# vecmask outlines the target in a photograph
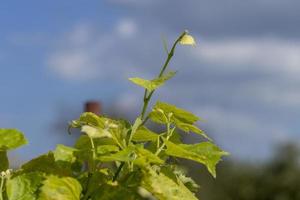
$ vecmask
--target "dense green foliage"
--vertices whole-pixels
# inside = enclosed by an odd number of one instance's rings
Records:
[[[204,184],[200,191],[201,196],[206,199],[213,200],[292,200],[296,200],[300,199],[300,165],[299,160],[300,156],[300,152],[297,146],[292,144],[286,144],[277,149],[277,153],[274,154],[272,159],[266,162],[260,163],[251,163],[244,161],[223,161],[218,172],[218,177],[215,181],[211,179],[208,174],[203,173],[198,177],[194,177]]]
[[[1,175],[0,200],[89,200],[141,199],[182,200],[191,200],[196,199],[194,192],[198,190],[198,185],[181,170],[176,164],[176,158],[188,159],[204,165],[214,178],[216,174],[216,165],[226,153],[216,146],[212,141],[195,123],[200,119],[190,112],[167,103],[157,102],[150,112],[147,111],[149,102],[154,92],[168,80],[174,76],[176,72],[166,72],[167,67],[174,54],[177,44],[188,45],[195,45],[194,38],[185,31],[177,38],[169,52],[166,47],[167,58],[158,76],[151,80],[147,80],[140,78],[130,78],[133,83],[145,89],[141,113],[133,124],[125,120],[116,120],[103,116],[99,116],[92,113],[83,113],[78,119],[71,122],[69,128],[69,133],[74,129],[80,129],[83,134],[79,138],[73,148],[59,144],[56,149],[38,157],[22,165],[20,169],[13,171],[9,170],[9,165],[6,152],[27,143],[22,133],[16,130],[0,129],[0,167]],[[177,131],[191,132],[201,135],[207,141],[195,144],[183,144]],[[148,120],[163,126],[165,130],[160,133],[155,133],[146,127]]]

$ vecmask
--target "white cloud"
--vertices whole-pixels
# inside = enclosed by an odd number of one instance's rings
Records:
[[[89,79],[97,77],[97,72],[95,63],[93,62],[93,58],[84,50],[73,50],[69,51],[66,51],[53,54],[49,59],[48,64],[54,72],[55,72],[61,77],[65,79],[71,80],[84,79]]]
[[[247,68],[253,68],[258,67],[281,72],[292,73],[300,73],[300,41],[294,41],[281,39],[267,38],[244,38],[242,39],[218,40],[205,41],[200,42],[196,51],[192,51],[193,55],[200,60],[218,66],[227,66],[223,69],[233,68],[236,70]]]
[[[134,36],[137,32],[137,26],[135,22],[131,19],[121,19],[117,24],[115,28],[116,28],[117,33],[122,37],[126,38]]]

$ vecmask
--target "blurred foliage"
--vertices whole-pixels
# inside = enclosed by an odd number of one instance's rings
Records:
[[[205,173],[199,174],[199,169],[193,173],[198,173],[197,182],[200,183],[200,195],[203,199],[212,200],[295,200],[300,199],[300,181],[299,150],[296,144],[286,144],[279,147],[273,157],[273,158],[266,162],[262,163],[252,163],[232,161],[228,160],[222,163],[218,171],[217,179],[214,180]]]

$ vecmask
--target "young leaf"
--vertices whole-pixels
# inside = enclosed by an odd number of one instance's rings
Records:
[[[204,142],[197,144],[190,145],[184,144],[175,144],[169,141],[166,140],[164,141],[167,147],[166,151],[165,151],[167,155],[178,157],[195,161],[204,164],[212,175],[214,177],[216,177],[216,164],[220,161],[222,156],[228,155],[228,153],[223,151],[218,147],[212,143],[210,142]]]
[[[87,125],[83,125],[85,126],[82,126],[81,131],[85,133],[91,138],[95,138],[108,137],[112,137],[110,133],[107,129],[97,128]]]
[[[127,148],[122,150],[117,152],[117,153],[112,154],[100,155],[97,158],[97,159],[103,162],[107,162],[118,161],[126,162],[133,161],[136,157],[136,155],[133,148],[129,147]]]
[[[74,148],[59,144],[58,146],[57,144],[56,150],[55,148],[54,155],[55,161],[62,161],[66,162],[73,163],[76,161],[76,157],[74,156],[74,152],[77,152],[78,150]]]
[[[23,170],[23,172],[43,172],[47,174],[54,174],[62,176],[68,176],[72,174],[72,173],[71,169],[60,166],[55,160],[54,154],[51,152],[47,153],[49,154],[42,155],[22,165],[21,167]]]
[[[136,142],[140,142],[155,141],[158,139],[159,135],[146,128],[145,126],[141,126],[136,132],[133,136],[132,140]]]
[[[98,155],[99,154],[105,154],[119,151],[119,147],[118,147],[114,145],[102,145],[98,146],[96,151]]]
[[[193,193],[186,188],[185,185],[180,182],[178,183],[175,182],[171,179],[162,173],[158,173],[149,167],[150,168],[148,168],[142,171],[144,175],[142,181],[142,187],[143,187],[154,195],[157,199],[164,200],[197,200]]]
[[[161,114],[157,114],[159,113],[161,113],[162,110],[165,115],[165,116],[172,115],[172,119],[176,119],[178,121],[190,124],[193,124],[199,120],[201,119],[192,113],[180,108],[178,108],[174,105],[162,102],[157,102],[154,107],[152,112],[150,113],[150,117],[154,122],[161,123],[165,124],[165,120]],[[156,114],[155,116],[152,115]]]
[[[157,156],[148,150],[141,147],[136,147],[136,151],[137,157],[134,161],[134,164],[141,166],[145,166],[144,167],[150,164],[162,164],[165,162],[162,160]]]
[[[7,170],[9,167],[9,163],[7,155],[7,152],[5,151],[0,151],[0,172]]]
[[[27,141],[23,134],[23,133],[16,129],[0,129],[0,151],[9,150],[17,148],[23,145],[27,144]]]
[[[36,200],[37,198],[37,193],[38,189],[42,183],[43,177],[41,173],[35,172],[23,174],[20,175],[7,180],[6,186],[7,194],[9,200]]]
[[[179,122],[180,121],[175,121],[176,126],[183,131],[188,133],[191,132],[198,134],[211,141],[212,139],[207,136],[204,132],[205,131],[203,131],[196,126],[191,124]]]
[[[141,87],[145,88],[150,92],[162,86],[165,82],[166,81],[173,77],[173,76],[177,73],[172,71],[168,73],[167,74],[160,77],[152,80],[148,80],[136,77],[134,78],[129,78],[129,80],[137,85],[141,86]]]
[[[82,189],[80,184],[76,179],[69,177],[60,177],[51,175],[47,177],[45,181],[43,181],[43,186],[41,187],[39,196],[38,200],[80,200],[80,196]]]

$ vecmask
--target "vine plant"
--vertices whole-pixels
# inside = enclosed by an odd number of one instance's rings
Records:
[[[214,144],[210,138],[194,124],[199,120],[197,116],[185,110],[164,102],[157,102],[149,112],[148,105],[155,91],[176,74],[172,71],[167,72],[168,65],[173,56],[178,44],[187,45],[195,45],[194,38],[185,30],[175,41],[170,50],[165,46],[167,57],[157,77],[151,80],[147,80],[140,78],[130,78],[129,80],[145,89],[141,112],[133,124],[125,120],[117,120],[87,112],[82,114],[78,119],[71,122],[69,128],[69,133],[74,128],[81,130],[82,134],[73,147],[58,145],[56,149],[38,157],[24,164],[18,169],[10,170],[6,151],[18,148],[28,142],[22,133],[15,129],[0,129],[0,200],[123,200],[155,199],[166,200],[190,200],[197,199],[194,193],[198,190],[198,186],[191,178],[186,176],[184,171],[177,164],[177,158],[193,160],[206,166],[214,178],[216,174],[215,168],[221,157],[228,154]],[[196,133],[204,137],[205,142],[193,144],[183,144],[180,138],[179,131]],[[157,134],[145,126],[148,120],[165,126],[165,131]]]

